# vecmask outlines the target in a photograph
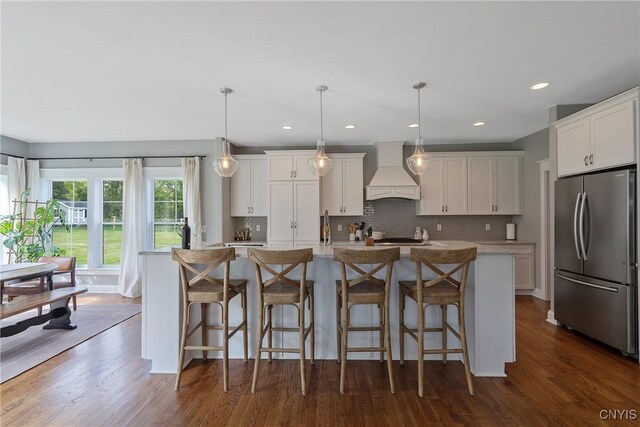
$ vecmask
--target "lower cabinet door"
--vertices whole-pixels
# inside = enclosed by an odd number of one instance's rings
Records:
[[[274,182],[269,182],[269,199],[268,222],[268,242],[283,241],[293,241],[293,214],[294,210],[293,197],[293,181],[276,181]]]

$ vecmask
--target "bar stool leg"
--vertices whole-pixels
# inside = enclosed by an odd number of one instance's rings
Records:
[[[388,300],[383,307],[384,313],[384,328],[385,330],[384,335],[386,351],[388,372],[390,384],[391,393],[395,393],[395,385],[393,376],[392,365],[392,352],[390,338],[390,319],[388,305],[389,307]]]
[[[425,317],[425,313],[428,306],[423,305],[422,301],[419,301],[418,304],[418,346],[418,393],[420,397],[424,397],[424,339]]]
[[[460,335],[463,352],[463,356],[465,369],[466,378],[467,380],[469,393],[474,396],[474,388],[469,362],[467,343],[466,336],[466,330],[464,312],[464,305],[462,302],[461,305],[457,305],[458,309],[458,316],[460,328]]]
[[[403,366],[404,364],[404,351],[405,353],[404,344],[404,313],[405,303],[404,305],[405,297],[401,290],[399,293],[399,343],[400,361],[400,365]]]
[[[348,305],[346,296],[345,287],[343,286],[341,311],[342,309],[341,321],[342,329],[341,327],[342,332],[341,336],[342,342],[340,358],[341,358],[340,383],[340,393],[344,395],[344,385],[346,373],[347,352],[348,340],[348,334],[349,316]]]
[[[258,339],[256,348],[255,365],[253,374],[252,389],[252,393],[255,393],[261,356],[261,348],[263,336],[264,322],[264,312],[265,308],[263,304],[263,298],[261,294],[259,298],[259,303],[260,311],[258,325]]]
[[[207,331],[206,327],[207,321],[207,304],[203,303],[200,304],[201,308],[201,316],[202,324],[201,328],[202,342],[202,346],[205,347],[207,346]],[[203,360],[207,360],[208,352],[209,351],[203,350]]]
[[[314,364],[315,360],[315,327],[314,304],[315,306],[314,300],[314,296],[313,292],[309,294],[310,314],[310,329],[311,327],[310,333],[311,337],[310,338],[310,346],[311,356],[310,360],[312,365]]]
[[[379,344],[381,348],[385,347],[385,342],[384,338],[385,334],[385,323],[383,318],[384,314],[384,310],[382,305],[378,303],[379,315]],[[380,363],[384,363],[384,349],[379,352],[380,359]]]
[[[248,359],[248,352],[247,319],[247,295],[245,291],[241,295],[241,300],[243,319],[243,329],[242,327],[243,335],[243,341],[244,359],[245,363]]]
[[[441,305],[442,327],[442,347],[445,351],[448,348],[447,345],[447,305]],[[446,364],[447,362],[447,352],[443,353],[443,363]]]
[[[336,325],[336,337],[337,345],[336,350],[337,348],[336,358],[338,363],[341,363],[341,339],[342,341],[341,330],[342,325],[341,322],[341,301],[340,294],[336,288],[336,316],[337,320]]]
[[[300,303],[299,316],[299,338],[300,360],[300,369],[301,381],[302,395],[305,396],[306,394],[306,379],[305,364],[306,360],[305,347],[305,311],[304,302]]]
[[[272,341],[272,326],[273,328],[272,319],[272,311],[273,307],[274,306],[271,305],[267,306],[267,314],[268,336],[268,346],[269,348],[273,348]],[[272,362],[272,352],[268,352],[268,362]]]
[[[229,337],[228,314],[228,300],[222,305],[223,315],[223,374],[223,383],[225,393],[228,389],[229,379],[229,358],[228,349]]]
[[[182,374],[187,336],[189,313],[190,306],[186,300],[183,304],[182,332],[181,336],[180,351],[178,365],[175,387],[176,392],[179,388],[180,382]]]

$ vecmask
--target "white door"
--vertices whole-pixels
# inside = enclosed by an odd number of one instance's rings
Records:
[[[444,165],[443,184],[445,214],[458,215],[467,213],[467,158],[443,158]]]
[[[583,172],[589,168],[588,163],[588,157],[591,153],[590,146],[590,129],[589,118],[584,118],[557,128],[557,151],[558,175],[560,176]]]
[[[231,216],[247,216],[250,214],[251,198],[251,160],[239,160],[238,168],[231,178],[230,186],[231,208]]]
[[[495,193],[493,203],[495,206],[495,211],[499,214],[521,214],[520,191],[520,157],[511,156],[509,157],[497,157],[494,161],[494,172],[493,176]]]
[[[294,206],[293,181],[275,181],[268,184],[269,191],[268,192],[269,201],[268,216],[268,242],[293,243],[293,218]]]
[[[330,216],[342,215],[343,185],[343,160],[339,159],[335,159],[332,167],[325,176],[321,178],[321,197],[322,201],[321,206],[321,212],[328,210]]]
[[[363,209],[364,188],[363,177],[363,161],[360,157],[359,159],[343,159],[342,188],[342,196],[343,200],[342,204],[344,208],[343,215],[356,216],[363,216]],[[336,168],[336,159],[332,168]]]
[[[296,181],[293,183],[294,189],[294,240],[296,244],[301,243],[318,244],[320,236],[320,204],[319,181]]]
[[[468,203],[468,214],[492,214],[492,179],[491,181],[493,159],[490,157],[470,157],[468,160],[468,172],[467,181],[468,195],[467,199]]]
[[[299,155],[293,157],[294,171],[294,180],[316,180],[319,178],[314,175],[308,165],[308,160],[314,155],[309,154],[305,155]]]
[[[268,180],[291,180],[293,176],[293,157],[288,155],[283,156],[268,156]]]
[[[601,168],[622,165],[635,162],[634,139],[634,101],[630,100],[621,104],[613,106],[591,116],[591,126],[592,148],[591,152],[593,155],[592,163],[594,168]]]
[[[420,200],[418,203],[417,215],[434,215],[444,213],[444,196],[443,192],[444,186],[444,176],[443,172],[444,158],[433,158],[430,163],[426,173],[420,177]]]
[[[264,160],[251,160],[251,190],[252,196],[251,205],[252,209],[251,211],[253,216],[267,216],[267,194],[268,190],[267,185],[268,182],[267,177],[268,173],[267,171],[268,167],[266,159]]]

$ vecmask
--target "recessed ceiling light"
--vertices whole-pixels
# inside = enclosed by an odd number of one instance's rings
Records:
[[[419,127],[419,124],[415,123],[413,123],[408,126],[410,128],[414,128]]]
[[[292,130],[293,128],[293,126],[289,125],[284,125],[283,124],[282,129],[287,130]]]
[[[353,129],[357,127],[355,124],[348,124],[344,126],[346,127],[344,128],[349,129]]]
[[[531,86],[530,89],[535,90],[537,90],[545,88],[551,84],[547,82],[541,82]]]
[[[473,126],[481,126],[485,125],[485,122],[480,121],[476,121],[478,122],[473,123]]]

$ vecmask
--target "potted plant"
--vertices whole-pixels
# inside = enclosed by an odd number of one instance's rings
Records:
[[[3,237],[3,245],[15,255],[15,262],[22,262],[26,260],[34,262],[43,256],[60,256],[65,255],[65,251],[54,245],[52,241],[52,232],[55,225],[63,225],[68,233],[69,229],[64,219],[65,213],[58,201],[50,200],[43,205],[35,208],[31,217],[27,219],[27,209],[30,203],[27,199],[31,191],[27,190],[21,194],[18,213],[0,217],[0,233]]]

